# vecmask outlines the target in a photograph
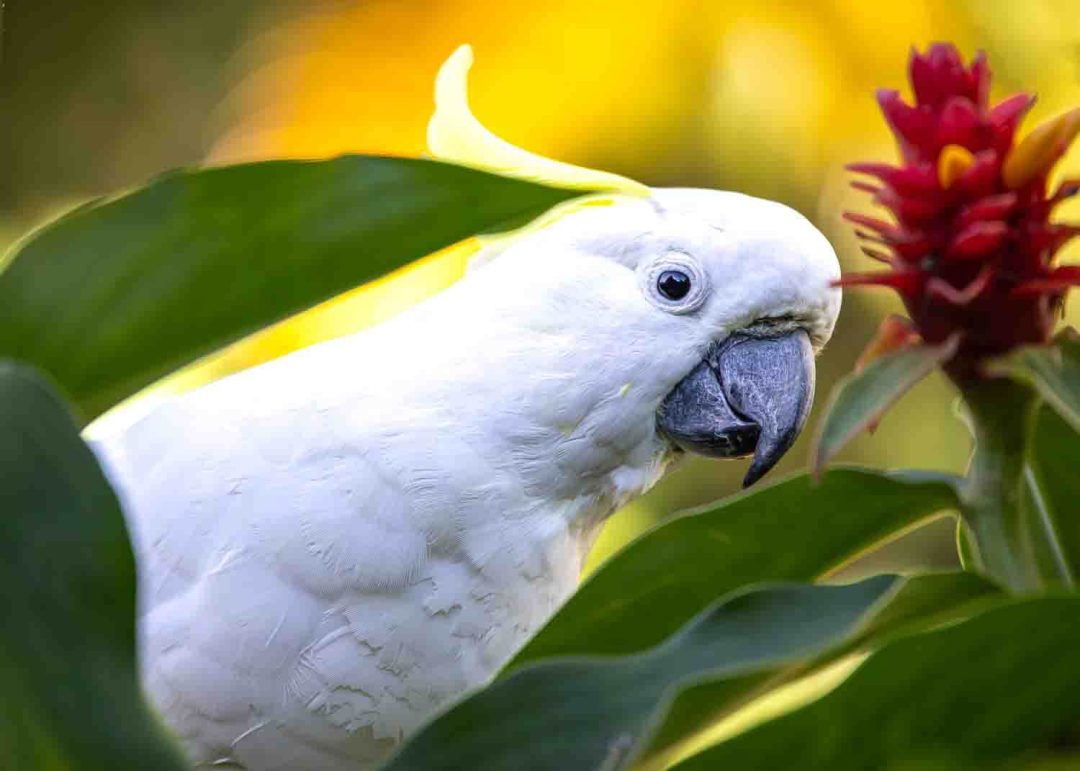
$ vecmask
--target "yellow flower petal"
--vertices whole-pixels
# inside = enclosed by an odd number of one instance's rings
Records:
[[[1080,131],[1080,107],[1044,123],[1032,130],[1009,154],[1002,167],[1003,181],[1008,188],[1015,189],[1022,187],[1040,174],[1045,172],[1064,152]]]
[[[974,156],[967,148],[954,144],[950,144],[943,147],[939,155],[937,171],[940,184],[943,189],[948,189],[964,174],[974,161]]]
[[[429,122],[427,134],[428,147],[434,158],[517,178],[564,188],[647,196],[650,189],[639,183],[618,175],[560,162],[531,153],[498,137],[481,124],[470,110],[467,92],[467,76],[473,60],[471,47],[463,44],[443,64],[436,79],[435,111]]]

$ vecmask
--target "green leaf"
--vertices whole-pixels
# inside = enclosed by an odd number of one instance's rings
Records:
[[[0,646],[0,767],[47,771],[85,769],[177,769],[186,768],[143,701],[135,673],[135,567],[119,505],[68,412],[52,390],[27,367],[0,360],[0,487],[3,503],[3,527],[0,531],[0,603],[5,610]]]
[[[177,368],[232,341],[471,235],[520,223],[582,192],[559,190],[433,161],[378,157],[350,156],[319,162],[277,161],[170,174],[131,194],[79,208],[29,237],[0,276],[0,355],[30,361],[55,377],[88,419]]]
[[[961,565],[965,570],[976,572],[981,568],[978,563],[977,548],[971,530],[962,518],[957,518],[955,539],[958,557]]]
[[[955,336],[940,345],[920,345],[874,359],[862,372],[847,375],[834,386],[824,417],[819,423],[811,454],[811,471],[818,474],[845,444],[861,431],[871,428],[879,421],[886,410],[916,384],[955,353],[960,338]]]
[[[805,581],[817,579],[883,539],[957,503],[952,485],[928,479],[915,481],[866,470],[836,469],[824,475],[819,485],[803,474],[758,491],[735,496],[711,507],[671,520],[638,539],[602,566],[515,658],[508,669],[549,656],[628,653],[648,648],[678,628],[721,595],[748,584],[769,581]]]
[[[992,608],[968,620],[944,628],[896,640],[876,652],[836,689],[816,702],[750,730],[693,757],[676,767],[680,771],[729,768],[748,771],[791,767],[794,761],[799,769],[940,768],[988,768],[1061,739],[1076,724],[1080,709],[1080,596],[1030,599]]]
[[[963,617],[1003,596],[1000,589],[981,577],[968,572],[918,575],[909,579],[875,613],[860,630],[842,644],[806,664],[742,679],[737,682],[707,682],[692,686],[679,693],[660,728],[652,737],[643,758],[650,761],[665,755],[669,757],[680,754],[673,747],[693,737],[744,705],[749,699],[792,680],[806,676],[861,648],[871,648],[899,635],[919,631]],[[659,762],[661,768],[668,764]]]
[[[1080,752],[1075,749],[1079,743],[1075,739],[1070,743],[1074,751],[1054,752],[1054,751],[1034,757],[1026,756],[1020,759],[1003,764],[999,767],[999,771],[1076,771],[1080,766]]]
[[[1004,357],[987,364],[987,368],[991,373],[1006,375],[1031,385],[1060,416],[1070,423],[1074,431],[1080,431],[1080,335],[1070,327],[1058,335],[1051,345],[1022,347]]]
[[[1080,477],[1076,470],[1076,460],[1080,455],[1080,435],[1055,411],[1044,407],[1038,415],[1029,461],[1024,473],[1025,495],[1022,501],[1026,528],[1033,532],[1030,538],[1045,580],[1052,584],[1075,587],[1080,579],[1080,505]]]
[[[843,640],[900,581],[893,576],[879,576],[848,586],[784,585],[744,591],[707,610],[662,644],[643,654],[614,659],[584,658],[546,662],[522,669],[467,699],[422,729],[385,768],[389,771],[408,769],[589,769],[622,767],[632,756],[639,739],[648,732],[654,715],[677,686],[707,677],[733,681],[813,655]]]

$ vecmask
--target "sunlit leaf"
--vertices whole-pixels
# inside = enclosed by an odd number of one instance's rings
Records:
[[[79,208],[29,237],[0,276],[0,355],[31,361],[57,379],[88,419],[174,369],[234,340],[473,234],[517,225],[578,194],[436,162],[398,158],[349,156],[320,162],[277,161],[170,174],[129,195]]]
[[[69,413],[49,387],[28,368],[0,360],[0,493],[3,526],[0,532],[0,603],[5,610],[0,642],[0,767],[41,771],[95,769],[179,769],[185,767],[143,701],[136,676],[135,643],[135,567],[119,505]]]
[[[604,564],[515,658],[509,669],[548,656],[629,653],[657,643],[723,594],[744,585],[764,581],[815,580],[881,540],[936,513],[958,505],[951,485],[929,478],[913,480],[866,470],[834,469],[824,475],[819,485],[802,475],[761,490],[740,495],[673,520],[644,535]]]
[[[834,771],[875,768],[992,768],[1012,757],[1056,743],[1075,727],[1080,710],[1080,627],[1080,596],[1019,600],[938,630],[899,639],[877,651],[835,690],[818,701],[752,729],[695,756],[676,767],[679,771],[702,769],[768,770],[793,767]]]
[[[661,644],[643,654],[614,659],[578,658],[540,663],[520,670],[469,698],[428,725],[386,766],[388,771],[454,769],[579,769],[616,768],[628,760],[673,687],[707,677],[734,682],[816,654],[842,641],[900,581],[893,576],[878,576],[850,586],[785,585],[744,591],[707,610]]]
[[[992,601],[999,600],[1003,595],[997,587],[985,579],[971,573],[958,572],[916,576],[907,580],[849,640],[805,665],[790,667],[786,670],[766,673],[757,678],[746,677],[737,682],[707,682],[687,688],[677,696],[658,731],[650,739],[649,746],[643,757],[656,758],[672,752],[671,748],[694,737],[709,726],[744,705],[747,700],[797,677],[803,677],[832,663],[846,654],[861,648],[870,648],[900,634],[907,634],[961,618]]]
[[[977,554],[977,548],[969,526],[964,522],[962,518],[958,518],[956,522],[956,542],[957,554],[961,565],[965,570],[976,571],[980,569]]]
[[[1080,431],[1080,337],[1075,330],[1069,329],[1058,335],[1051,345],[1023,347],[987,366],[990,371],[1008,375],[1031,384],[1049,405],[1071,424],[1074,431]]]
[[[819,473],[845,444],[861,431],[876,424],[887,409],[916,384],[955,353],[959,338],[955,337],[939,345],[922,345],[903,349],[899,352],[875,358],[860,372],[846,376],[835,385],[825,412],[825,416],[819,423],[811,455],[811,466],[814,473]]]

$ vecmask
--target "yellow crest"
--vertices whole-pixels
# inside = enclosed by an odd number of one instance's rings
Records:
[[[468,103],[467,78],[473,59],[471,46],[461,45],[443,64],[436,79],[435,110],[428,124],[427,144],[433,158],[516,178],[558,187],[603,193],[618,193],[641,196],[650,194],[647,187],[630,179],[614,174],[561,162],[531,153],[500,138],[483,126],[473,114]]]

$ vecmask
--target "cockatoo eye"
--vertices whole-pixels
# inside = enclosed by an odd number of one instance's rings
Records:
[[[665,270],[657,277],[657,288],[661,295],[672,301],[682,300],[691,291],[691,278],[684,272],[680,270]]]
[[[672,251],[661,256],[654,261],[639,268],[639,279],[643,294],[656,306],[667,312],[675,314],[685,314],[696,310],[706,299],[708,292],[708,282],[707,275],[694,258],[686,253]]]

